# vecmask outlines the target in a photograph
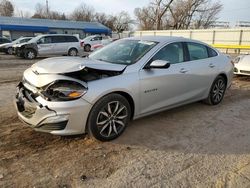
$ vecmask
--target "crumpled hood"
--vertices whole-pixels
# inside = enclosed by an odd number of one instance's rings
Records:
[[[0,47],[1,48],[6,48],[12,46],[12,43],[3,43],[5,44],[1,44]]]
[[[33,72],[40,74],[54,74],[67,73],[79,71],[84,69],[85,67],[94,69],[98,70],[117,71],[123,71],[126,67],[126,65],[121,65],[108,63],[96,60],[86,58],[74,57],[57,57],[55,58],[49,58],[38,62],[34,64],[31,68]]]
[[[23,42],[25,43],[15,44],[11,47],[20,47],[24,45],[28,44],[28,42]]]

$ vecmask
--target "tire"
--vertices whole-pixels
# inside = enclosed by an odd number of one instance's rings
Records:
[[[100,141],[109,141],[114,139],[118,137],[123,133],[127,126],[130,120],[131,114],[131,108],[127,100],[122,96],[118,94],[110,94],[105,96],[95,103],[89,115],[87,125],[87,130],[90,136]]]
[[[35,58],[36,58],[37,54],[35,50],[31,49],[27,49],[26,51],[25,49],[24,55],[25,59],[27,59],[31,60]]]
[[[91,46],[88,44],[87,43],[84,47],[84,51],[89,52],[91,51]]]
[[[225,78],[222,76],[218,76],[213,83],[211,88],[209,94],[208,98],[205,100],[205,104],[206,103],[210,105],[218,105],[223,99],[226,89],[226,83],[227,85]]]
[[[13,54],[13,50],[12,47],[9,47],[7,50],[7,54],[12,55]]]
[[[78,50],[74,48],[71,48],[68,52],[68,56],[77,56],[78,54]]]

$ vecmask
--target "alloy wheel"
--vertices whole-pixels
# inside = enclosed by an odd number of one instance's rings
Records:
[[[75,50],[71,50],[69,54],[71,56],[77,56],[77,51]]]
[[[34,52],[30,51],[29,51],[27,55],[28,59],[32,59],[36,57],[35,56]]]
[[[120,102],[118,101],[111,101],[113,102],[109,102],[98,114],[97,118],[96,123],[98,127],[99,133],[104,137],[111,137],[115,135],[117,135],[121,133],[125,127],[126,118],[128,117],[127,107]]]
[[[222,99],[225,91],[225,86],[226,88],[224,81],[222,79],[218,79],[216,83],[214,85],[212,92],[212,97],[215,103],[219,103]]]

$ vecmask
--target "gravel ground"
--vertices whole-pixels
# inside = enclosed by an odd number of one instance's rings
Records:
[[[233,187],[250,187],[250,77],[236,77],[231,88],[227,91],[223,103],[217,106],[208,106],[202,103],[195,103],[137,120],[132,122],[123,135],[115,141],[103,143],[90,139],[85,136],[62,137],[36,132],[26,126],[18,120],[12,102],[16,83],[21,79],[23,71],[38,60],[28,61],[0,54],[0,183],[0,187],[203,187]]]

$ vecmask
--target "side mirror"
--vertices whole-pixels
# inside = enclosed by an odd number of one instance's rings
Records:
[[[169,61],[159,60],[154,60],[156,61],[152,61],[146,68],[146,69],[150,69],[154,68],[159,69],[166,69],[170,67],[170,62]]]
[[[42,44],[42,42],[41,41],[37,41],[37,44]]]

